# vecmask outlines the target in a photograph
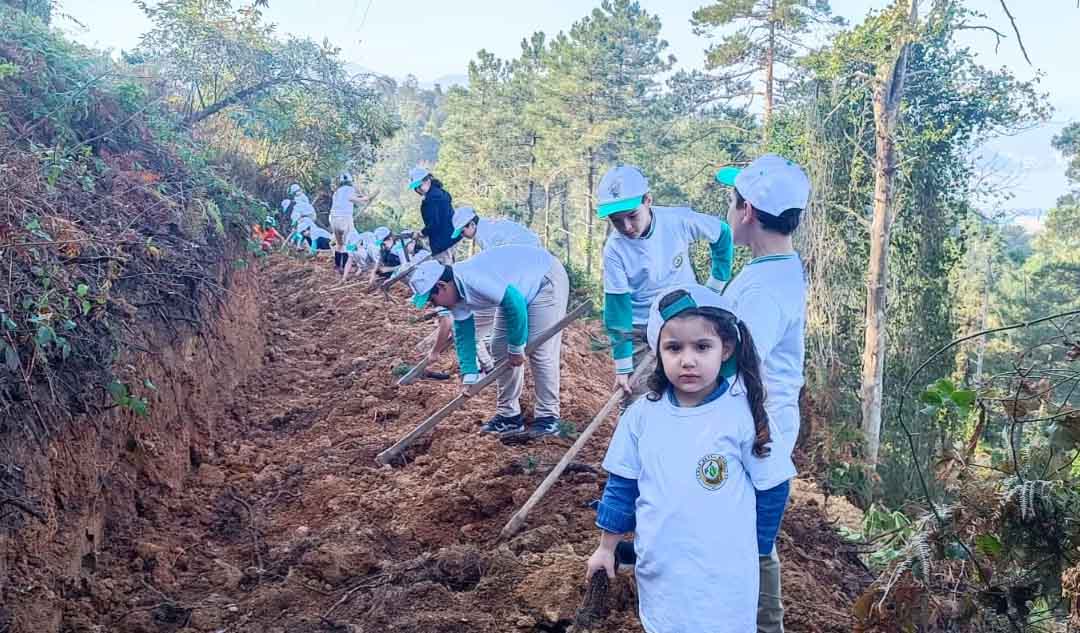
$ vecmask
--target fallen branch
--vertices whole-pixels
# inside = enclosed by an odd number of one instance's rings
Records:
[[[376,458],[377,462],[384,465],[389,463],[398,456],[418,438],[431,430],[443,419],[463,406],[467,399],[477,394],[484,388],[497,380],[501,374],[510,369],[509,360],[504,360],[497,365],[493,371],[476,383],[467,387],[466,392],[460,394],[443,407],[430,416],[413,430],[393,445],[382,452]],[[560,321],[528,343],[525,352],[526,356],[588,311],[592,301],[586,300],[564,316]]]
[[[530,497],[506,524],[500,533],[500,540],[507,539],[518,532],[533,509],[544,497],[559,477],[580,451],[603,422],[626,396],[621,388],[616,388],[604,405],[557,464],[545,478]],[[630,378],[630,384],[634,385],[654,367],[654,356],[650,354],[644,358]]]

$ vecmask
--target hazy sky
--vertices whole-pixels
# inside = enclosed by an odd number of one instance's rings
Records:
[[[413,0],[408,2],[381,0],[271,0],[266,17],[284,32],[331,41],[342,48],[347,60],[398,78],[413,74],[423,82],[465,73],[468,62],[481,47],[503,58],[517,56],[521,39],[538,30],[550,34],[566,29],[600,2],[587,0],[546,0],[537,3],[512,0]],[[1050,124],[1012,137],[994,140],[979,151],[987,161],[1010,165],[1020,174],[1015,190],[1016,198],[1006,206],[1020,208],[1049,206],[1067,189],[1063,161],[1049,148],[1050,139],[1069,121],[1080,119],[1080,43],[1076,34],[1080,25],[1080,10],[1074,0],[1013,0],[1009,2],[1034,66],[1026,64],[998,0],[969,0],[968,5],[988,15],[985,22],[1010,35],[995,53],[995,38],[986,30],[973,30],[962,34],[985,66],[1007,66],[1024,80],[1043,72],[1041,83],[1056,110]],[[62,0],[62,10],[86,26],[82,28],[61,19],[59,26],[84,43],[111,50],[131,49],[150,24],[130,0]],[[642,6],[662,19],[664,36],[682,67],[700,67],[708,40],[692,34],[688,16],[708,0],[640,0]],[[858,22],[870,9],[884,7],[886,0],[832,0],[833,12]]]

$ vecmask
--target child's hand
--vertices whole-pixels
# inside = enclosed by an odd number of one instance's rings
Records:
[[[428,352],[427,359],[428,363],[432,364],[437,362],[440,356],[440,351],[437,346]]]
[[[524,365],[525,359],[524,354],[512,354],[512,353],[508,355],[509,364],[513,367],[519,367]]]
[[[614,386],[622,390],[626,396],[632,395],[632,390],[630,382],[630,374],[616,374],[615,379]]]
[[[614,551],[601,547],[596,549],[587,561],[586,578],[587,583],[596,572],[602,570],[606,572],[608,578],[615,578],[615,560]]]

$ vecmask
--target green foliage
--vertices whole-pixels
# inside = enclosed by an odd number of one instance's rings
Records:
[[[115,379],[108,385],[107,389],[113,401],[114,405],[127,409],[139,416],[144,417],[149,417],[149,406],[148,401],[144,398],[137,396],[130,392],[128,386]]]
[[[129,63],[153,69],[167,83],[169,100],[187,125],[200,125],[199,133],[230,150],[228,159],[237,166],[241,157],[252,163],[258,177],[276,182],[280,187],[297,180],[314,190],[321,175],[344,170],[361,171],[375,162],[377,145],[396,130],[398,121],[384,101],[380,79],[347,73],[339,48],[307,39],[277,37],[275,25],[265,22],[258,5],[247,5],[235,10],[229,0],[167,0],[153,4],[141,1],[136,3],[154,24],[134,52],[125,57]]]
[[[868,554],[866,560],[872,569],[879,572],[904,555],[907,547],[916,529],[916,524],[902,512],[895,510],[891,511],[876,504],[871,504],[864,512],[861,529],[857,532],[840,525],[839,531],[846,540],[859,543],[870,543],[874,545],[873,551]]]

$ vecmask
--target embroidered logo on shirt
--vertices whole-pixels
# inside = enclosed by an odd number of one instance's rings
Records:
[[[683,263],[683,254],[680,253],[676,255],[672,262],[673,268],[680,268]]]
[[[713,491],[722,487],[727,479],[727,466],[726,459],[723,455],[717,454],[708,454],[699,461],[697,467],[697,478],[700,484],[708,490]]]

